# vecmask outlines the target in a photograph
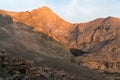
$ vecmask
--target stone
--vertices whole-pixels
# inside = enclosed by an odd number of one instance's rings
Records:
[[[26,75],[27,75],[31,77],[32,76],[41,76],[42,74],[42,68],[40,67],[33,67],[35,68],[31,68],[27,70]]]

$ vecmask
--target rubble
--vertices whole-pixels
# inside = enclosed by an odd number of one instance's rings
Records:
[[[1,50],[0,55],[0,73],[2,74],[4,75],[0,75],[1,79],[0,77],[0,80],[77,80],[77,79],[73,77],[69,74],[63,71],[59,71],[55,70],[52,68],[45,66],[47,67],[41,67],[39,66],[35,67],[37,66],[32,66],[33,62],[34,61],[28,60],[26,60],[20,57],[11,57],[7,54],[6,54],[5,50],[4,52],[2,51]],[[3,71],[3,73],[2,73],[1,72]]]

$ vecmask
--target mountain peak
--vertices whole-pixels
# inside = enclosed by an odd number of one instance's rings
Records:
[[[35,9],[30,12],[38,11],[36,12],[42,11],[44,11],[49,12],[47,11],[52,12],[52,11],[49,7],[45,6],[44,6],[43,7],[36,9]]]
[[[42,9],[51,10],[48,6],[44,6],[42,7],[40,8]]]
[[[33,10],[29,12],[30,11],[22,12],[6,12],[6,14],[10,15],[13,19],[14,22],[18,22],[26,24],[27,26],[31,26],[32,27],[36,30],[43,33],[53,37],[57,40],[59,40],[64,39],[66,38],[64,37],[68,35],[68,31],[69,33],[71,29],[72,31],[72,27],[73,28],[71,23],[65,21],[52,11],[49,7],[45,6],[42,7],[37,9],[35,9]],[[67,34],[64,36],[58,36],[59,35],[65,35],[63,34]],[[58,37],[56,37],[57,35]],[[63,41],[65,40],[61,40]]]

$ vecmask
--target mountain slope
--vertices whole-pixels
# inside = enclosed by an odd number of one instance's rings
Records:
[[[18,22],[23,23],[29,26],[34,27],[34,29],[48,35],[52,37],[58,41],[60,41],[60,42],[65,44],[66,43],[66,39],[70,31],[73,30],[73,25],[70,23],[65,21],[54,13],[52,10],[45,6],[43,7],[38,9],[32,10],[30,13],[29,11],[23,12],[14,12],[2,11],[1,9],[0,13],[6,14],[11,16],[12,17],[14,22]]]
[[[120,28],[120,19],[118,18],[112,17],[108,17],[104,19],[103,18],[99,19],[86,23],[77,25],[76,27],[78,31],[77,30],[77,35],[75,32],[71,33],[70,39],[72,44],[71,46],[74,48],[76,47],[76,48],[81,50],[86,53],[82,55],[84,56],[78,56],[77,55],[76,60],[82,64],[82,65],[87,66],[92,69],[98,70],[103,72],[114,73],[119,73],[120,67],[120,48],[119,50],[120,46],[119,42],[120,38],[119,36]],[[76,35],[77,36],[75,40],[72,39],[74,39],[74,35]],[[79,52],[79,54],[83,54],[81,53]]]
[[[84,56],[77,56],[77,61],[80,62],[78,61],[85,63],[84,66],[87,62],[87,66],[91,68],[91,65],[93,64],[88,65],[89,62],[94,62],[98,64],[100,64],[96,67],[99,68],[99,65],[104,66],[104,69],[100,69],[100,71],[115,72],[119,72],[119,61],[120,63],[119,54],[119,37],[120,19],[118,18],[111,17],[105,18],[100,18],[86,23],[72,24],[68,22],[65,21],[58,16],[51,10],[47,7],[43,7],[38,9],[32,10],[30,13],[29,11],[23,12],[12,12],[1,10],[0,13],[2,14],[6,14],[12,17],[14,22],[17,22],[25,24],[28,26],[33,27],[35,30],[43,33],[54,38],[56,40],[63,44],[63,45],[69,49],[74,50],[74,51],[70,53],[75,54],[76,54],[77,51],[77,55],[81,55],[82,54]],[[106,63],[110,65],[112,64],[116,66],[111,68],[107,66],[106,67]],[[114,56],[119,56],[116,58],[112,56]],[[86,58],[88,59],[89,60],[86,60]],[[78,50],[78,51],[76,50],[77,48]],[[86,57],[86,54],[88,56]],[[106,57],[106,59],[103,58]],[[84,55],[85,52],[85,56]],[[91,58],[89,59],[87,58]]]
[[[68,58],[72,56],[70,55],[66,52],[65,54],[64,51],[66,51],[66,50],[64,50],[64,47],[69,49],[72,55],[74,55],[74,58],[78,64],[100,71],[100,72],[107,72],[107,73],[120,73],[120,48],[119,40],[120,40],[119,33],[120,32],[120,18],[115,18],[115,17],[99,18],[95,20],[86,23],[72,24],[61,19],[59,16],[56,15],[52,10],[49,9],[48,7],[42,7],[42,8],[36,9],[29,12],[29,11],[26,11],[26,12],[9,12],[9,11],[1,10],[0,13],[3,14],[5,16],[6,13],[7,15],[11,16],[14,22],[15,22],[14,25],[17,25],[19,28],[18,23],[20,24],[21,23],[30,28],[34,28],[31,30],[36,32],[37,31],[45,34],[45,35],[49,36],[58,41],[56,44],[56,41],[51,42],[48,44],[49,40],[48,41],[45,41],[48,37],[43,40],[43,43],[40,44],[44,47],[40,48],[41,46],[38,45],[40,42],[36,42],[36,40],[33,40],[37,38],[38,40],[40,39],[38,37],[41,37],[41,36],[39,36],[35,33],[35,35],[31,34],[31,32],[29,33],[30,35],[28,39],[28,35],[25,36],[25,34],[24,33],[26,33],[25,31],[24,32],[22,32],[22,35],[24,35],[24,39],[26,42],[22,42],[22,45],[24,45],[25,46],[25,48],[30,48],[33,49],[34,46],[35,51],[38,50],[39,53],[42,50],[43,53],[49,53],[49,51],[52,51],[51,54],[49,56],[51,56],[52,55],[53,58],[54,54],[52,54],[52,53],[55,53],[57,57],[58,56],[60,58],[60,56],[64,56],[65,58]],[[11,21],[3,21],[7,19],[1,19],[1,23],[5,23],[0,25],[4,25],[7,23],[10,23]],[[32,41],[35,42],[31,44],[32,46],[30,46],[29,42],[28,43],[26,43],[28,40],[32,42]],[[16,38],[18,39],[19,37],[17,37],[17,36],[22,36],[19,34],[13,33],[16,34]],[[48,49],[49,50],[48,52],[43,48],[47,47]],[[59,53],[60,50],[58,49],[62,49],[62,52]],[[54,47],[52,46],[57,46],[57,48]],[[60,56],[58,56],[58,53],[59,53]],[[33,38],[33,36],[37,36]],[[61,44],[63,44],[64,45],[64,47]],[[56,52],[56,50],[58,50],[58,52]],[[8,34],[5,35],[8,36]],[[1,39],[4,38],[4,36]],[[18,41],[18,42],[21,42],[21,41]],[[17,42],[13,44],[16,44]],[[26,45],[29,45],[29,46],[26,46]],[[8,30],[6,30],[7,32]],[[5,44],[3,44],[4,46]],[[12,33],[12,30],[11,30]],[[16,33],[16,30],[15,30]],[[14,41],[15,42],[16,40]],[[59,42],[59,44],[58,43]],[[20,44],[21,45],[21,43]]]
[[[10,47],[14,49],[14,46],[17,50],[17,47],[20,48],[20,46],[25,49],[27,49],[25,50],[29,49],[34,51],[34,49],[38,52],[47,52],[45,53],[49,52],[50,53],[46,55],[52,55],[51,53],[55,54],[57,55],[55,56],[60,55],[63,57],[65,56],[60,54],[64,54],[62,53],[67,54],[68,54],[67,50],[65,50],[63,45],[62,45],[58,42],[53,39],[54,38],[49,37],[46,35],[42,33],[34,31],[34,29],[30,27],[29,27],[26,25],[19,23],[14,23],[11,18],[5,15],[0,15],[0,24],[1,22],[0,28],[1,32],[0,33],[1,34],[0,39],[1,40],[0,43],[1,41],[0,45],[5,46],[9,49],[9,47]],[[6,46],[7,44],[8,46],[8,47]],[[10,43],[11,42],[13,43]]]
[[[67,51],[64,47],[63,45],[62,45],[58,42],[44,34],[39,32],[33,31],[35,30],[30,27],[26,26],[25,24],[17,23],[13,22],[9,16],[4,15],[0,15],[0,24],[1,22],[0,29],[0,49],[4,49],[13,56],[22,56],[23,58],[33,60],[35,63],[35,65],[42,66],[48,66],[58,70],[63,70],[71,74],[79,80],[102,80],[107,80],[107,78],[105,78],[105,76],[100,73],[98,73],[96,72],[78,65],[68,62],[67,58],[70,56]],[[2,23],[5,22],[6,22],[6,24]]]

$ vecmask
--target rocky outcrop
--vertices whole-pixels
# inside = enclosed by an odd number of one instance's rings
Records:
[[[64,80],[74,80],[72,79],[78,80],[78,79],[67,73],[63,71],[58,71],[48,67],[39,67],[33,66],[33,61],[29,60],[26,60],[20,57],[10,57],[6,52],[2,51],[0,53],[0,75],[1,79],[10,80],[29,80],[27,79],[34,80],[34,79],[37,80],[35,79],[40,80],[52,80],[56,79],[58,80],[58,79],[62,80],[66,79]],[[4,72],[1,72],[2,71]]]

